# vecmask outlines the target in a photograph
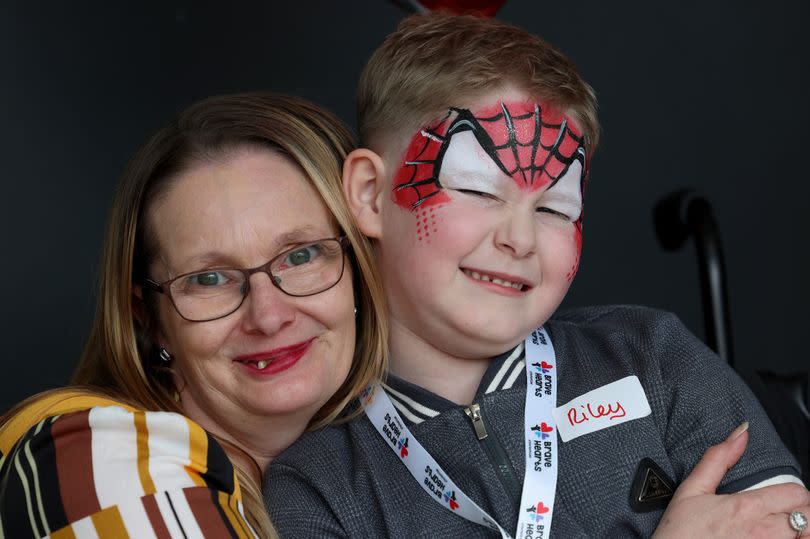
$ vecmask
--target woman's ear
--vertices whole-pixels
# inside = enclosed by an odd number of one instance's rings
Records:
[[[149,307],[146,303],[147,299],[144,296],[144,291],[142,285],[134,285],[132,289],[132,310],[135,323],[150,333],[150,335],[154,343],[161,343],[165,340],[160,332],[158,325],[153,321],[149,311]]]
[[[141,285],[133,285],[131,303],[132,301],[132,311],[135,322],[141,325],[141,327],[147,327],[148,320],[148,316],[144,298],[143,289]]]
[[[343,187],[348,203],[361,231],[370,238],[380,239],[382,231],[382,206],[386,183],[385,166],[383,159],[377,153],[365,148],[352,151],[346,158],[343,169]]]

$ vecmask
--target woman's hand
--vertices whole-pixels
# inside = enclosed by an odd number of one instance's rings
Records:
[[[658,539],[673,537],[704,537],[723,538],[727,537],[778,538],[810,537],[810,526],[800,535],[789,525],[789,514],[793,511],[798,511],[810,516],[810,491],[794,483],[779,484],[754,490],[722,495],[715,493],[720,482],[728,470],[734,466],[744,451],[748,441],[747,422],[739,427],[724,441],[709,448],[690,474],[680,485],[662,518],[654,535]]]

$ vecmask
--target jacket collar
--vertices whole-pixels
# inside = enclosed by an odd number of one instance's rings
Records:
[[[405,420],[414,424],[418,424],[447,410],[459,406],[454,403],[419,386],[398,377],[393,374],[389,374],[385,388],[394,406]],[[518,346],[492,359],[482,379],[476,392],[476,399],[483,395],[511,388],[517,383],[525,379],[525,362],[524,345],[522,341]]]

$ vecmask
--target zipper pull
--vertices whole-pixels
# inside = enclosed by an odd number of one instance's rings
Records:
[[[471,404],[470,406],[464,409],[465,413],[471,420],[478,439],[481,440],[486,439],[488,435],[482,418],[480,407],[478,404]]]

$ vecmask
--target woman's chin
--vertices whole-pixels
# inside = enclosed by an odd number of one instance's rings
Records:
[[[300,383],[291,381],[274,388],[247,388],[239,397],[244,411],[258,417],[263,417],[270,419],[277,417],[310,416],[301,420],[308,422],[310,418],[326,403],[337,388],[316,388],[312,384]]]

